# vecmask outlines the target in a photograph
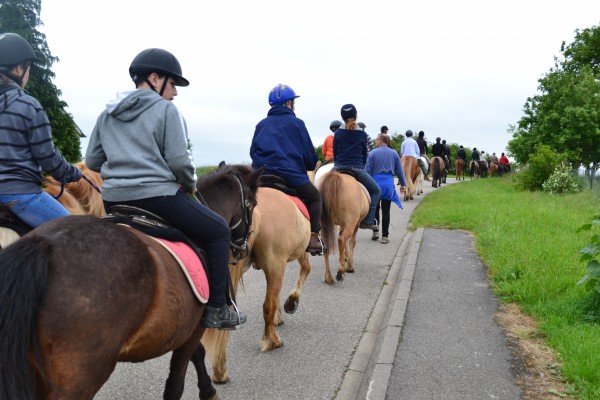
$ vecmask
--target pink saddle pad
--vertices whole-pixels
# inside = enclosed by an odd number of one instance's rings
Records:
[[[295,203],[298,208],[307,219],[310,220],[309,214],[305,204],[302,202],[300,198],[293,196],[288,195],[289,198]]]
[[[184,243],[178,242],[173,242],[163,239],[155,238],[166,250],[170,252],[177,261],[188,280],[192,290],[201,303],[207,303],[209,296],[209,286],[206,272],[200,259],[196,253],[191,247]]]

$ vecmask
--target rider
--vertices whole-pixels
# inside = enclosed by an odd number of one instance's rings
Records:
[[[50,123],[40,103],[24,90],[30,76],[31,66],[36,57],[32,46],[20,35],[12,33],[2,33],[0,37],[0,126],[1,141],[0,152],[0,203],[8,208],[25,223],[34,228],[51,219],[69,215],[68,211],[54,198],[42,190],[43,177],[41,171],[47,172],[62,184],[78,181],[82,175],[80,170],[67,162],[53,144]]]
[[[488,169],[488,163],[486,159],[486,153],[482,150],[480,154],[480,157],[479,162],[481,167],[484,171]]]
[[[306,251],[314,255],[325,253],[328,249],[319,237],[322,202],[320,191],[310,182],[307,172],[315,169],[318,157],[304,122],[295,115],[295,100],[298,96],[290,86],[279,84],[270,91],[268,100],[271,107],[266,117],[257,124],[250,148],[250,156],[255,169],[266,165],[265,173],[277,176],[285,180],[288,185],[296,190],[298,197],[306,202],[310,218],[311,232],[310,240]]]
[[[450,147],[446,144],[446,140],[444,139],[442,140],[442,144],[444,147],[444,151],[445,153],[444,158],[446,165],[445,169],[447,170],[449,167],[451,162],[450,155]]]
[[[368,153],[374,149],[374,143],[372,139],[369,134],[365,132],[367,137],[367,151]],[[362,122],[358,122],[357,125],[362,131],[365,131],[366,127],[366,124]]]
[[[504,152],[502,152],[499,161],[499,165],[504,167],[508,173],[509,171],[510,173],[510,164],[508,158],[506,157]]]
[[[335,120],[330,123],[330,130],[332,133],[327,136],[324,142],[322,149],[322,153],[324,157],[326,162],[330,162],[334,159],[333,144],[333,140],[335,131],[342,125],[342,122],[338,120]]]
[[[480,160],[480,156],[478,150],[477,152],[477,148],[473,148],[473,150],[471,156],[471,161],[476,161],[478,164]]]
[[[490,166],[493,163],[497,165],[498,165],[498,156],[497,158],[495,151],[490,158]]]
[[[137,89],[118,93],[116,99],[108,102],[105,110],[101,113],[91,134],[85,160],[90,169],[99,172],[104,180],[102,190],[105,209],[110,209],[113,205],[124,204],[144,209],[158,215],[197,243],[201,243],[206,251],[210,284],[210,296],[201,321],[202,326],[212,328],[231,329],[245,322],[247,318],[245,314],[229,307],[226,300],[231,233],[227,222],[220,216],[199,202],[193,195],[196,190],[196,179],[195,168],[188,146],[187,129],[182,117],[172,101],[177,94],[177,86],[189,86],[189,81],[183,77],[180,64],[174,55],[163,49],[151,48],[141,51],[132,62],[128,71]]]
[[[435,157],[441,157],[445,164],[446,162],[446,157],[445,159],[446,151],[445,146],[441,143],[441,139],[442,138],[438,137],[436,139],[436,143],[432,145],[432,155]]]
[[[360,229],[370,229],[375,232],[380,231],[375,220],[375,212],[381,196],[381,189],[369,174],[364,170],[367,159],[367,133],[357,128],[356,120],[357,116],[357,111],[354,105],[350,104],[344,104],[341,109],[341,116],[345,124],[341,128],[337,130],[334,139],[334,152],[336,155],[334,169],[344,168],[353,170],[357,180],[367,189],[371,198],[369,211],[367,215],[360,224]]]
[[[462,159],[464,162],[466,167],[467,161],[467,157],[466,152],[463,147],[463,145],[460,145],[457,154],[457,159]]]
[[[430,160],[427,154],[428,150],[427,143],[425,139],[424,138],[424,131],[419,131],[417,140],[416,141],[419,147],[420,155],[420,157],[424,157],[427,161],[427,166],[428,168],[426,172],[424,172],[424,180],[425,180],[429,181],[430,179],[428,176],[429,172],[429,168]],[[422,162],[418,163],[423,167]]]
[[[428,172],[426,167],[420,158],[420,153],[419,146],[413,138],[413,131],[408,129],[405,133],[406,139],[402,142],[400,150],[401,156],[409,156],[414,157],[417,161],[422,170],[424,175]]]

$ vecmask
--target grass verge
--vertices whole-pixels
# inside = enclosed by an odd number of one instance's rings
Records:
[[[474,234],[476,250],[488,268],[491,287],[501,302],[518,304],[521,310],[538,321],[540,333],[548,345],[554,349],[562,364],[562,374],[580,399],[593,400],[600,399],[600,297],[590,293],[576,284],[586,273],[585,265],[579,262],[579,252],[589,241],[589,232],[576,233],[577,228],[591,219],[600,209],[600,202],[594,190],[572,195],[557,196],[539,192],[519,192],[512,186],[510,177],[473,180],[445,187],[428,195],[412,214],[411,227],[438,227],[469,230]]]

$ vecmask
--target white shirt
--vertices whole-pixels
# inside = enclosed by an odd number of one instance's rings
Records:
[[[408,137],[402,142],[401,149],[401,155],[404,156],[411,156],[417,158],[421,157],[420,156],[420,152],[418,144],[412,137]]]

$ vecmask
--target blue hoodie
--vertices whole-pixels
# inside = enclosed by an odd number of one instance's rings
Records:
[[[273,174],[285,179],[290,186],[295,187],[303,185],[309,182],[307,171],[314,169],[318,160],[317,154],[305,125],[301,119],[297,118],[292,110],[284,106],[276,105],[269,110],[267,117],[257,124],[250,148],[250,156],[252,160],[252,165],[255,169],[266,165],[265,174]]]

